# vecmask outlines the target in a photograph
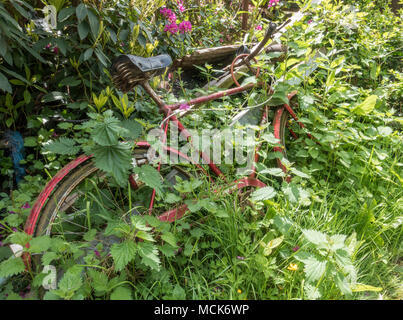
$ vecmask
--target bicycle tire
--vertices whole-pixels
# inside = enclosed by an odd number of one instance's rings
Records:
[[[274,152],[280,152],[284,158],[288,160],[287,155],[286,129],[289,117],[289,115],[285,107],[281,106],[276,110],[273,122],[274,128],[274,135],[276,139],[278,139],[281,146],[274,147]],[[282,162],[280,158],[277,158],[276,160],[279,168],[283,170],[283,172],[287,174],[287,170],[285,166]]]
[[[93,159],[89,159],[82,164],[67,175],[56,189],[51,195],[42,209],[36,223],[33,234],[35,236],[47,235],[50,236],[52,232],[52,225],[57,217],[61,208],[63,208],[63,212],[70,208],[75,203],[67,203],[70,201],[77,201],[77,199],[69,199],[69,197],[74,196],[74,192],[78,186],[82,184],[86,179],[91,178],[101,172],[95,165]],[[175,165],[166,165],[166,169],[171,169],[166,176],[167,176],[175,170],[178,171],[176,175],[184,179],[187,174],[186,172]],[[171,174],[169,178],[171,181],[176,176]],[[134,181],[140,185],[141,185],[138,181]],[[187,178],[190,178],[190,173]],[[145,162],[138,166],[145,164]],[[148,150],[143,148],[142,150]]]

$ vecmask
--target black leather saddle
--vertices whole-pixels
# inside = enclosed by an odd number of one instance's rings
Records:
[[[172,60],[170,56],[166,54],[162,54],[154,57],[145,58],[133,55],[121,55],[114,60],[111,67],[111,74],[114,82],[117,87],[124,92],[126,92],[130,90],[141,81],[148,79],[161,74],[172,64]]]

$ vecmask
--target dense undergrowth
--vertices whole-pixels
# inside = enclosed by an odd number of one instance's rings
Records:
[[[174,191],[160,187],[161,177],[150,165],[134,169],[130,165],[132,144],[122,145],[120,139],[141,139],[148,130],[157,126],[162,119],[154,105],[139,88],[126,96],[114,89],[107,69],[113,56],[125,52],[146,56],[167,52],[178,58],[200,46],[211,46],[243,40],[239,18],[233,19],[240,7],[238,2],[219,1],[198,6],[202,1],[194,1],[182,10],[176,1],[132,1],[127,3],[54,1],[58,11],[58,30],[35,30],[29,10],[42,6],[34,1],[8,1],[0,5],[1,49],[0,71],[2,127],[23,132],[26,157],[23,164],[28,173],[17,186],[13,181],[13,164],[6,150],[0,150],[3,183],[1,196],[0,299],[389,299],[401,299],[403,182],[402,145],[402,74],[401,17],[392,13],[384,1],[378,7],[371,1],[361,1],[352,6],[349,1],[323,1],[318,7],[297,1],[300,6],[309,5],[305,16],[280,37],[289,50],[283,61],[272,63],[273,55],[262,55],[259,59],[263,80],[271,83],[280,102],[290,91],[297,90],[298,117],[315,138],[310,140],[293,122],[289,124],[300,138],[287,141],[287,168],[294,178],[287,184],[284,173],[276,167],[272,126],[249,126],[263,135],[251,144],[263,141],[256,176],[269,186],[244,195],[215,192],[218,188],[189,168],[195,178],[178,182]],[[23,226],[35,199],[49,178],[71,159],[81,152],[95,153],[96,163],[113,181],[115,205],[104,205],[101,184],[88,187],[84,206],[88,231],[80,241],[43,236],[32,239],[23,232]],[[255,90],[247,94],[212,102],[185,119],[182,123],[196,130],[228,127],[246,99],[249,107],[268,99],[265,91]],[[131,170],[138,174],[149,189],[157,188],[156,206],[187,204],[191,213],[170,225],[149,216],[131,215],[134,207],[126,178]],[[283,21],[288,3],[252,0],[249,36],[250,43],[262,39],[269,19]],[[31,247],[24,249],[40,259],[33,270],[26,270],[22,258],[13,256],[7,244],[27,244]],[[193,29],[171,34],[163,30],[172,23],[159,9],[166,4],[176,15],[176,22],[190,21]],[[233,166],[221,165],[230,181],[240,177]],[[182,101],[172,94],[172,82],[168,89],[158,91],[169,101]],[[49,265],[57,270],[55,287],[43,287],[54,271]],[[201,67],[208,79],[214,76],[211,65]],[[198,90],[183,90],[186,99],[197,94]],[[100,232],[111,241],[98,242]],[[160,77],[152,84],[159,88]]]

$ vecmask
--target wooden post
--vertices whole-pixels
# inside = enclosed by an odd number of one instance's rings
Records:
[[[242,14],[242,30],[246,31],[247,30],[248,18],[248,14],[247,12],[249,8],[249,0],[243,0],[242,7],[242,11],[246,11],[243,13]]]

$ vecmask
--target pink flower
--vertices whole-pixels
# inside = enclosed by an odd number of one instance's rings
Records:
[[[224,40],[221,38],[219,39],[220,43],[223,43]]]
[[[192,30],[192,26],[190,22],[188,21],[182,21],[179,25],[179,29],[181,33],[190,32]]]
[[[241,256],[237,256],[237,259],[241,260],[245,260],[245,257]]]
[[[57,46],[53,48],[53,53],[58,54],[59,50]]]
[[[50,43],[48,44],[47,44],[45,48],[48,49],[50,49],[51,45]]]
[[[301,248],[298,246],[299,245],[295,246],[292,250],[295,252],[299,250]]]
[[[181,104],[179,107],[180,110],[187,110],[191,107],[187,104]]]
[[[94,252],[97,258],[100,258],[101,256],[99,251],[95,249]]]
[[[313,22],[313,20],[312,19],[308,20],[307,24],[308,23],[309,24]]]
[[[178,30],[178,25],[176,23],[172,23],[170,24],[165,26],[164,31],[167,32],[171,32],[169,33],[173,34],[177,33],[179,29]]]
[[[177,6],[180,12],[182,12],[186,9],[183,7],[183,0],[177,0],[176,3],[177,1]]]
[[[160,12],[169,22],[173,23],[176,22],[176,17],[175,13],[173,13],[171,9],[166,8],[162,8],[161,10],[160,8]]]
[[[269,3],[268,8],[275,6],[279,3],[280,0],[270,0]]]
[[[262,26],[261,25],[257,25],[255,28],[255,30],[262,30]]]

